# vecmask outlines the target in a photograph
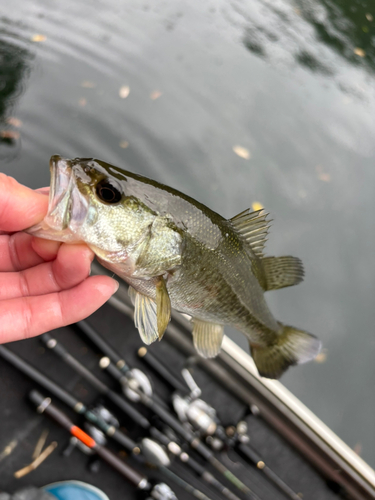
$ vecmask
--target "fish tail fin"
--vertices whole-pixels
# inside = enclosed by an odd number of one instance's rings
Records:
[[[290,365],[302,364],[315,358],[321,349],[321,342],[313,335],[290,326],[285,325],[281,325],[283,328],[273,345],[262,347],[257,347],[250,345],[251,353],[258,371],[260,375],[267,378],[278,379],[287,369]]]

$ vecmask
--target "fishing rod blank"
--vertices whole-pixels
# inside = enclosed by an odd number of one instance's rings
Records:
[[[145,374],[136,368],[135,369],[131,369],[126,362],[101,335],[99,335],[93,327],[86,321],[83,320],[76,323],[76,326],[104,353],[114,362],[122,374],[122,377],[118,377],[119,382],[125,387],[126,396],[133,401],[137,402],[138,398],[135,393],[126,389],[127,381],[128,379],[133,378],[137,379],[140,387],[142,391],[154,396],[154,398],[162,404],[166,404],[155,394],[153,394],[151,382]]]
[[[125,360],[121,358],[117,352],[112,347],[102,336],[98,334],[94,328],[87,322],[87,321],[83,320],[76,323],[76,324],[85,334],[102,352],[108,356],[117,367],[121,371],[126,374],[130,369]]]
[[[109,424],[96,413],[90,410],[79,400],[67,392],[67,391],[13,352],[4,346],[0,344],[0,356],[18,369],[58,398],[77,413],[82,415],[90,422],[96,425],[107,435],[111,437],[128,450],[132,449],[133,443],[131,439],[114,426]],[[137,445],[133,450],[134,454],[140,453]]]
[[[161,376],[174,390],[184,394],[190,393],[189,388],[184,384],[173,374],[163,365],[163,363],[150,353],[146,347],[141,347],[137,352],[139,357],[149,366]]]
[[[41,340],[45,346],[52,350],[71,367],[84,378],[100,393],[104,395],[127,414],[130,418],[143,428],[148,429],[150,424],[147,419],[120,396],[102,382],[77,360],[55,339],[50,334],[46,333],[41,336]]]

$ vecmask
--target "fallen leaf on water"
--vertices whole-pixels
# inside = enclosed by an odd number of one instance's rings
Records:
[[[239,145],[235,145],[237,146],[233,146],[233,151],[240,157],[244,159],[250,159],[251,155],[249,150]]]
[[[316,169],[318,177],[318,179],[325,182],[329,182],[331,179],[331,177],[329,173],[325,172],[324,171],[321,165],[317,165]]]
[[[89,81],[83,81],[81,84],[82,87],[87,88],[95,88],[96,86],[97,85],[93,82]]]
[[[326,362],[327,358],[327,352],[324,348],[314,359],[315,362],[321,364]]]
[[[119,96],[124,99],[125,98],[127,98],[130,92],[130,87],[128,86],[122,86],[119,91]]]
[[[366,19],[370,22],[374,21],[372,20],[374,19],[372,14],[370,13],[366,13]]]
[[[253,211],[257,211],[262,209],[264,208],[262,204],[258,202],[253,202],[252,205],[252,209]]]
[[[16,140],[20,138],[20,134],[18,131],[8,130],[2,130],[0,133],[1,137],[5,139],[12,139]]]
[[[359,56],[361,57],[365,57],[366,53],[365,52],[362,48],[357,47],[354,49],[354,53]]]
[[[13,126],[18,128],[22,126],[22,121],[19,119],[15,117],[8,117],[6,120],[7,123]]]
[[[362,443],[358,442],[359,443],[356,443],[353,449],[354,452],[359,456],[361,455],[362,451]]]
[[[43,42],[48,38],[44,35],[40,34],[35,34],[31,37],[31,41],[34,42]]]
[[[129,146],[129,142],[125,140],[122,140],[119,144],[120,147],[124,149],[125,149]]]
[[[81,98],[79,101],[79,105],[82,107],[86,106],[87,102],[88,101],[84,98]]]
[[[150,98],[150,99],[155,100],[159,98],[162,94],[163,93],[157,90],[156,90],[152,92],[151,91]]]

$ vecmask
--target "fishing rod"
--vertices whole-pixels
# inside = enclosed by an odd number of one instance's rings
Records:
[[[134,379],[138,381],[139,386],[142,391],[151,396],[161,404],[165,404],[164,401],[153,392],[152,385],[149,379],[145,373],[137,368],[131,368],[124,359],[119,356],[116,352],[95,330],[87,321],[83,320],[75,324],[93,343],[115,363],[117,367],[124,375],[125,379]],[[133,391],[130,390],[125,383],[123,387],[125,394],[131,401],[138,402],[139,399]]]
[[[162,488],[164,495],[163,499],[170,500],[178,500],[173,491],[164,483],[153,486],[146,476],[138,472],[129,466],[108,449],[99,443],[79,427],[74,424],[67,416],[67,415],[53,404],[51,398],[45,397],[37,391],[34,390],[29,393],[29,398],[37,408],[39,414],[45,413],[49,416],[87,447],[95,453],[117,471],[138,489],[148,493],[151,497],[156,499],[160,498],[159,491]]]
[[[128,396],[134,392],[129,387],[129,381],[132,377],[128,376],[137,369],[132,369],[120,355],[86,320],[75,323],[84,333],[107,357],[101,359],[100,364],[100,368],[108,368],[109,361],[115,364],[117,370],[112,370],[112,375],[121,385],[124,393]],[[176,443],[172,443],[170,447],[168,444],[169,438],[162,433],[157,429],[153,427],[154,436],[161,442],[172,450],[177,450],[179,458],[192,468],[201,478],[213,486],[225,496],[230,499],[238,498],[227,488],[223,485],[197,462],[180,449],[176,448]]]
[[[96,412],[88,409],[83,402],[80,401],[55,382],[35,368],[26,361],[10,350],[3,345],[0,345],[0,356],[19,370],[59,399],[77,413],[84,416],[89,422],[94,424],[102,430],[107,435],[115,440],[126,449],[131,449],[132,441],[114,425],[108,423],[101,412]],[[138,446],[131,450],[135,455],[139,454],[139,448]]]
[[[77,413],[84,416],[88,422],[95,425],[109,437],[114,440],[137,458],[141,453],[151,463],[157,466],[163,474],[200,500],[210,500],[207,496],[189,484],[177,475],[168,469],[171,464],[169,457],[161,446],[153,440],[147,438],[143,438],[139,445],[117,428],[118,423],[111,413],[105,407],[97,407],[92,410],[88,409],[83,403],[69,393],[55,382],[4,346],[0,344],[0,356],[47,390],[63,402]],[[169,441],[169,447],[175,449],[178,445]]]
[[[139,387],[138,380],[131,379],[126,379],[127,387],[138,395],[140,402],[158,416],[181,437],[208,462],[245,495],[252,500],[260,500],[255,494],[223,464],[216,458],[211,450],[191,431],[185,428],[168,410],[165,406],[160,404],[151,397],[141,391]],[[103,394],[107,396],[116,404],[117,399],[123,399],[98,379],[85,367],[68,352],[68,350],[48,334],[43,334],[40,338],[44,345],[55,352],[56,354]],[[123,379],[123,373],[110,361],[109,357],[105,357],[105,362],[103,365],[103,357],[100,363],[100,367],[106,369],[117,380]],[[142,417],[147,423],[147,428],[151,433],[151,424],[143,415]],[[231,492],[228,489],[221,492],[229,498]],[[133,408],[132,414],[138,413],[137,409]],[[118,397],[114,399],[110,394],[114,393]],[[125,412],[123,404],[121,408]]]
[[[130,388],[136,392],[140,398],[140,402],[154,413],[187,442],[195,450],[213,466],[217,470],[228,479],[243,493],[249,498],[253,500],[259,500],[258,496],[229,470],[222,462],[215,457],[213,453],[190,429],[186,428],[171,414],[162,406],[147,395],[141,392],[130,380],[128,383]],[[109,358],[105,357],[105,364],[101,363],[100,366],[104,367],[114,378],[118,377],[119,373],[115,365],[110,362]]]
[[[215,409],[199,398],[201,391],[199,387],[196,383],[190,371],[185,366],[181,373],[186,385],[185,387],[178,377],[166,367],[161,362],[158,358],[145,347],[141,347],[137,352],[140,359],[148,365],[176,391],[172,398],[175,410],[181,421],[189,422],[203,434],[210,436],[218,433],[218,439],[225,439],[226,444],[233,446],[236,452],[249,463],[254,466],[266,476],[281,491],[292,500],[297,500],[301,498],[267,465],[259,454],[253,447],[248,444],[249,438],[247,434],[247,426],[242,425],[243,429],[239,433],[236,427],[229,429],[231,435],[229,440],[224,438],[226,434],[223,427],[220,423]]]

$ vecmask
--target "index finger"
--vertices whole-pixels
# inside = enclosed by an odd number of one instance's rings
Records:
[[[0,230],[10,232],[23,230],[41,221],[47,213],[48,203],[48,197],[44,194],[39,193],[19,183],[13,178],[0,172]]]

